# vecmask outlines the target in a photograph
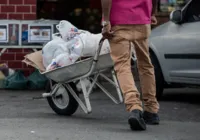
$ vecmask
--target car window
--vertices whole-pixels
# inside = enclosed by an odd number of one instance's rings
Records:
[[[192,0],[185,10],[184,13],[183,17],[183,21],[184,23],[191,22],[195,22],[200,21],[200,0]]]

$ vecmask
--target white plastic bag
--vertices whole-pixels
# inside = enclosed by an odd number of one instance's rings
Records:
[[[108,41],[109,40],[105,40],[103,43],[102,49],[101,50],[100,55],[105,54],[111,53],[110,52],[110,45]]]
[[[82,40],[84,44],[83,53],[82,51],[82,56],[86,57],[90,56],[94,56],[96,51],[96,41],[93,35],[94,34],[92,34],[88,32],[84,32],[86,33],[82,33],[79,35]]]
[[[77,28],[69,22],[64,20],[63,20],[57,25],[56,26],[56,27],[61,35],[63,39],[63,40],[67,41],[73,38],[77,35],[79,34],[78,29],[79,28]]]
[[[81,57],[82,52],[84,45],[80,38],[78,36],[66,42],[62,38],[55,36],[53,36],[53,40],[47,43],[43,48],[43,63],[47,71],[60,67],[70,65],[74,63]]]
[[[86,78],[82,80],[86,86],[87,91],[88,90],[92,83],[90,82],[89,78]],[[81,92],[82,91],[82,87],[80,81],[76,84],[76,86],[78,91]]]
[[[75,54],[79,56],[80,58],[83,52],[84,46],[85,46],[83,41],[82,40],[79,36],[77,36],[67,42],[67,46],[69,50],[70,55],[71,54]]]
[[[55,57],[55,59],[53,59],[49,66],[46,68],[47,71],[55,69],[61,67],[70,65],[76,62],[76,61],[79,57],[78,55],[74,54],[63,53]]]
[[[52,41],[48,42],[43,48],[42,50],[43,62],[45,68],[50,64],[55,57],[63,53],[69,53],[69,51],[67,45],[67,44],[62,38],[58,37],[54,37]]]
[[[9,68],[9,76],[14,74],[15,72],[15,70]]]
[[[84,30],[80,30],[70,23],[70,22],[63,20],[56,26],[63,39],[64,40],[68,42],[69,41],[74,40],[72,39],[76,38],[75,40],[80,37],[81,40],[77,41],[80,43],[81,41],[83,44],[84,45],[76,48],[79,48],[79,52],[75,52],[79,54],[81,53],[81,56],[87,57],[90,56],[94,56],[99,46],[99,42],[102,37],[102,34],[94,34]],[[110,51],[110,47],[108,41],[109,40],[105,40],[103,44],[102,49],[99,55],[109,53]],[[66,46],[70,47],[72,46],[68,45]]]
[[[63,20],[56,26],[59,31],[60,35],[61,33],[62,38],[58,36],[55,34],[52,35],[53,40],[47,43],[43,48],[43,62],[44,66],[47,70],[51,70],[60,67],[70,65],[74,63],[81,57],[83,57],[94,56],[99,46],[99,42],[102,37],[102,34],[93,34],[87,31],[81,30],[79,30],[73,25],[69,22]],[[100,55],[105,54],[110,52],[110,46],[108,40],[105,40],[102,47],[100,54]]]
[[[83,33],[82,33],[78,36],[80,36],[84,43],[84,46],[82,56],[94,56],[99,46],[99,43],[102,37],[102,34],[94,34],[87,32]],[[105,40],[102,47],[100,54],[100,55],[108,53],[110,53],[110,46],[108,40]]]
[[[106,40],[108,39],[104,40],[101,50],[100,55],[110,53],[110,45],[108,40]],[[94,34],[94,40],[96,40],[96,48],[97,46],[96,51],[98,49],[100,40],[101,40],[103,36],[101,35],[103,34]]]

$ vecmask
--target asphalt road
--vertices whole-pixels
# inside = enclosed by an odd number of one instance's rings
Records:
[[[57,116],[48,105],[45,99],[34,100],[31,98],[40,96],[41,91],[1,91],[0,106],[0,140],[199,140],[200,134],[200,90],[188,89],[166,90],[163,100],[159,102],[161,107],[160,113],[161,123],[159,126],[148,126],[147,131],[139,132],[134,132],[129,129],[127,122],[128,114],[125,110],[124,105],[114,105],[109,99],[99,92],[94,93],[92,96],[92,101],[93,113],[89,115],[84,114],[82,110],[79,109],[72,117]]]

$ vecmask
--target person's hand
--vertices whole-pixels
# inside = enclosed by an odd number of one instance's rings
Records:
[[[151,24],[153,25],[157,25],[157,23],[158,23],[156,18],[154,14],[152,17],[151,15]]]
[[[111,30],[111,25],[109,22],[107,25],[103,26],[102,30],[102,34],[105,39],[109,39],[113,37],[113,32]]]

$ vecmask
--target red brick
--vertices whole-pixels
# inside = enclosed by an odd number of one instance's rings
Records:
[[[23,52],[23,49],[16,49],[12,48],[14,49],[7,49],[9,53],[10,52]]]
[[[0,14],[0,19],[7,19],[7,14]]]
[[[23,4],[23,0],[9,0],[9,4]]]
[[[22,64],[23,68],[29,69],[33,69],[33,67],[24,63]]]
[[[0,60],[15,60],[15,53],[3,53],[0,58],[2,59]]]
[[[0,4],[7,4],[7,1],[9,0],[0,0]]]
[[[34,51],[31,49],[23,49],[23,52],[28,53],[32,53]]]
[[[9,14],[8,17],[10,19],[14,19],[19,20],[23,19],[23,14]]]
[[[7,13],[8,12],[15,12],[15,6],[11,6],[5,5],[7,6],[1,6],[1,12]]]
[[[31,11],[32,13],[36,13],[36,6],[31,6]]]
[[[36,5],[36,1],[38,0],[24,0],[24,4],[31,4]]]
[[[36,14],[24,14],[24,20],[35,20],[36,18]]]
[[[15,60],[23,60],[25,55],[29,54],[27,53],[16,53],[16,57]]]
[[[8,61],[8,67],[10,68],[14,68],[14,69],[18,68],[22,68],[22,62],[20,61]]]
[[[31,9],[31,7],[29,6],[23,6],[19,5],[21,6],[16,6],[16,12],[25,12],[30,13]]]

